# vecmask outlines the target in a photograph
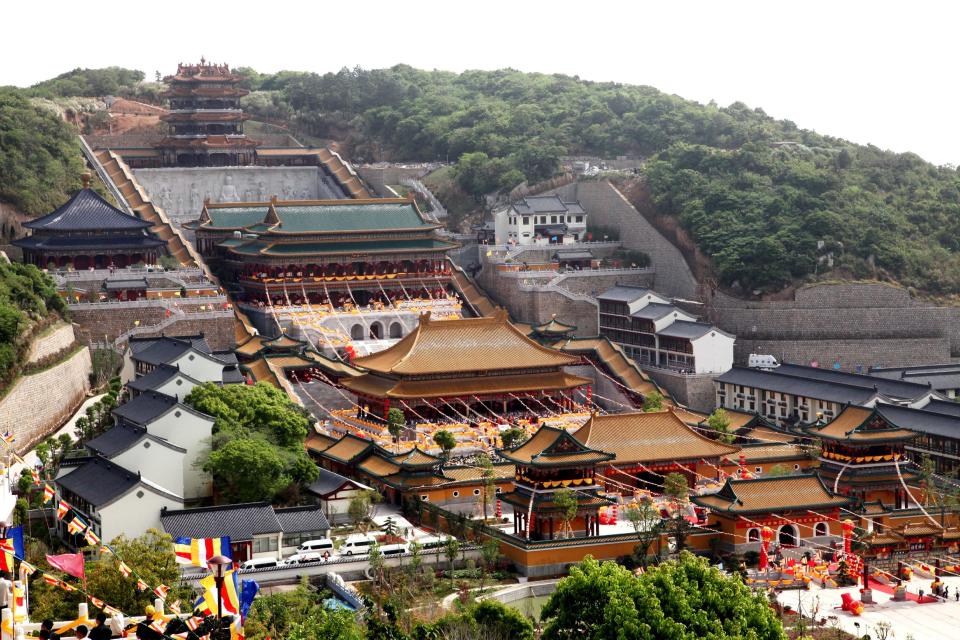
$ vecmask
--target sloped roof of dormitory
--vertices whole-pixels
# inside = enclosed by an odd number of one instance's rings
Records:
[[[700,338],[710,332],[714,332],[729,337],[733,337],[732,335],[725,332],[708,323],[697,322],[682,320],[678,320],[663,328],[657,331],[657,335],[692,340]]]
[[[112,414],[131,424],[145,426],[158,418],[175,406],[180,410],[189,412],[212,421],[212,418],[181,403],[176,398],[160,393],[149,391],[140,394],[114,409]]]
[[[144,427],[132,425],[120,421],[120,423],[101,435],[86,443],[85,446],[93,452],[109,458],[128,450],[142,440],[148,439],[166,448],[184,453],[187,450],[164,439],[149,434]]]
[[[126,384],[130,388],[139,391],[147,391],[154,390],[179,375],[199,385],[201,382],[194,379],[184,373],[177,367],[166,364],[160,364],[153,369],[150,373],[130,381]]]
[[[565,202],[558,195],[545,195],[543,196],[527,196],[513,203],[512,207],[520,214],[557,213],[584,214],[586,212],[578,201]]]
[[[782,364],[774,369],[761,369],[736,366],[717,378],[718,382],[766,389],[773,391],[843,403],[865,404],[881,394],[893,399],[914,399],[930,391],[929,386],[830,370],[789,364]]]
[[[163,345],[176,357],[191,347],[204,353],[211,353],[212,351],[203,334],[194,335],[142,337],[130,337],[129,346],[132,353],[137,356],[159,345]]]
[[[876,377],[928,385],[935,389],[955,389],[960,388],[960,363],[946,363],[940,364],[903,367],[870,367],[869,374]]]
[[[100,456],[94,456],[84,461],[71,472],[56,479],[56,484],[78,496],[95,507],[99,508],[106,505],[130,491],[134,486],[141,485],[161,495],[177,500],[182,500],[181,497],[141,477],[139,473],[130,471]]]
[[[251,540],[256,535],[279,533],[296,533],[308,531],[329,530],[330,526],[320,504],[285,508],[275,508],[265,502],[215,506],[181,510],[161,510],[161,522],[165,532],[174,537],[204,538],[209,537],[229,536],[232,542]]]
[[[674,305],[652,302],[630,315],[632,317],[640,319],[657,320],[666,316],[666,315],[680,311]]]
[[[35,230],[68,231],[89,231],[136,230],[149,228],[151,223],[127,214],[113,206],[92,189],[84,188],[77,192],[65,203],[51,213],[24,223],[23,227]]]
[[[650,294],[660,297],[657,293],[648,288],[625,285],[617,285],[605,291],[597,296],[598,300],[625,302],[629,303]]]

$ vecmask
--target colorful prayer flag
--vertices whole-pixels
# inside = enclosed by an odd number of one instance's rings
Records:
[[[181,613],[181,609],[180,605],[182,600],[177,600],[169,605],[169,609],[174,613],[178,615]]]
[[[70,509],[70,505],[61,499],[58,504],[57,511],[57,519],[62,520],[69,511]]]
[[[61,581],[57,578],[49,574],[45,573],[43,575],[43,580],[48,584],[55,586],[61,586]]]
[[[30,564],[25,561],[21,561],[20,565],[20,569],[26,576],[32,575],[36,571],[36,567]]]
[[[71,576],[83,579],[85,575],[85,571],[84,556],[82,552],[74,554],[46,555],[46,560],[51,566],[61,570]]]
[[[0,539],[0,570],[12,573],[14,570],[14,541],[9,538]]]
[[[190,631],[194,631],[202,624],[203,620],[196,616],[194,616],[186,620],[186,625]]]
[[[37,485],[41,484],[41,480],[40,475],[35,468],[30,470],[34,484]]]
[[[163,634],[165,625],[164,619],[159,618],[150,623],[149,627],[158,633]]]
[[[68,592],[71,592],[76,591],[76,588],[69,584],[64,581],[60,581],[59,586],[64,590]]]
[[[89,596],[90,601],[95,607],[103,609],[105,604],[103,601],[93,596]]]
[[[240,604],[237,574],[233,569],[225,573],[222,592],[222,610],[227,613],[237,615],[240,610]],[[209,576],[200,580],[200,585],[204,590],[203,600],[205,605],[209,611],[217,611],[217,590],[214,576]]]
[[[54,489],[48,484],[44,482],[43,499],[43,503],[48,503],[54,498],[55,494]]]
[[[118,566],[118,569],[123,576],[128,577],[131,575],[132,571],[125,563],[121,561]]]
[[[100,549],[100,553],[106,555],[112,554],[113,553],[109,546],[105,545],[101,545]]]
[[[169,587],[163,584],[160,584],[152,590],[160,599],[165,599],[169,591]]]
[[[2,434],[2,438],[6,443],[11,444],[16,440],[15,436],[10,432],[6,431]]]
[[[81,519],[76,516],[68,523],[67,528],[68,532],[73,535],[77,535],[82,534],[85,530],[87,526],[85,522]]]
[[[149,589],[149,585],[141,579],[137,579],[136,587],[138,591],[145,591]]]
[[[229,536],[214,538],[203,538],[195,539],[179,537],[174,540],[174,548],[178,564],[206,567],[209,560],[214,556],[222,555],[232,559],[232,554]]]
[[[92,527],[88,527],[84,535],[85,540],[89,545],[94,546],[98,545],[101,541],[100,537],[94,532]]]
[[[111,616],[117,615],[121,613],[119,610],[109,605],[104,604],[103,608],[103,612]]]

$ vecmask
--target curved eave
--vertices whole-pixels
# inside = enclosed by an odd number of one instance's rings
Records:
[[[282,230],[282,223],[269,231],[269,235],[287,236],[306,235],[328,235],[342,237],[345,239],[352,235],[375,233],[404,233],[427,232],[440,228],[441,225],[434,224],[403,228],[375,229],[339,230],[310,230],[288,231]],[[448,242],[453,245],[460,246],[459,243],[436,239],[437,241]],[[278,213],[282,218],[282,208],[279,208]]]

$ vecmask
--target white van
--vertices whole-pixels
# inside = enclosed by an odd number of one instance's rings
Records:
[[[420,544],[423,551],[432,550],[439,548],[445,547],[451,538],[449,535],[442,534],[439,536],[429,536],[415,540],[419,544]]]
[[[276,558],[259,558],[247,560],[241,564],[240,572],[261,569],[278,567],[279,563]]]
[[[748,360],[748,365],[750,368],[771,369],[779,367],[781,365],[774,356],[762,354],[750,354]]]
[[[407,543],[401,543],[395,544],[384,545],[380,547],[380,552],[385,556],[391,556],[404,554],[409,551]]]
[[[346,540],[341,547],[340,551],[342,555],[348,556],[355,555],[365,555],[369,553],[369,549],[375,541],[374,537],[367,535],[351,535]]]
[[[311,552],[316,552],[322,555],[325,551],[334,554],[334,544],[332,540],[328,538],[311,540],[302,543],[297,549],[297,553],[300,554]]]

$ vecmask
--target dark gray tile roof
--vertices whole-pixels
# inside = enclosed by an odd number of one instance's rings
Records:
[[[642,319],[657,320],[673,312],[679,310],[672,305],[657,303],[650,303],[631,315],[631,317]]]
[[[584,260],[593,259],[593,254],[588,250],[558,250],[555,254],[558,260]]]
[[[188,343],[198,350],[208,354],[212,352],[202,333],[195,335],[171,336],[147,337],[134,337],[130,339],[129,344],[131,351],[135,354],[140,353],[147,349],[151,348],[159,343]]]
[[[101,457],[94,457],[64,476],[58,478],[55,482],[64,489],[74,494],[95,507],[99,507],[108,503],[121,496],[140,483],[139,474],[131,472]]]
[[[91,189],[82,189],[75,194],[65,203],[53,212],[41,217],[25,223],[24,227],[32,229],[65,230],[96,230],[145,229],[149,227],[150,223],[125,213],[113,206]]]
[[[960,417],[960,402],[932,399],[929,403],[922,407],[924,411],[946,415],[956,416]]]
[[[699,338],[711,331],[715,330],[713,326],[707,323],[694,322],[682,320],[678,320],[657,332],[657,335],[691,340]]]
[[[217,351],[210,354],[212,355],[226,364],[238,364],[238,360],[235,353],[232,351]]]
[[[932,412],[921,409],[881,404],[877,406],[878,412],[898,427],[928,434],[955,439],[960,439],[960,417]]]
[[[86,447],[92,451],[108,458],[116,454],[127,450],[146,435],[146,429],[121,422],[116,426],[86,443]]]
[[[141,394],[114,409],[113,414],[134,425],[145,426],[177,404],[177,399],[157,392],[148,391]]]
[[[895,380],[891,380],[874,376],[849,373],[828,368],[811,367],[802,365],[784,363],[774,370],[780,375],[789,376],[811,380],[818,380],[826,382],[832,382],[872,389],[876,388],[879,392],[892,398],[909,399],[915,398],[929,391],[929,387],[924,384]]]
[[[178,368],[170,365],[162,364],[157,366],[149,373],[131,381],[126,385],[130,388],[140,391],[147,391],[152,390],[164,384],[180,373]]]
[[[321,467],[317,479],[307,487],[308,491],[316,495],[323,497],[335,491],[344,485],[365,486],[347,477]]]
[[[779,375],[776,370],[764,370],[742,367],[735,367],[715,379],[719,382],[757,388],[833,402],[863,405],[877,394],[876,390],[859,386],[801,378],[787,375]]]
[[[881,368],[873,367],[868,371],[870,375],[889,379],[929,385],[936,390],[960,389],[960,362],[943,364],[922,366]]]
[[[149,287],[147,280],[144,278],[140,278],[136,279],[109,279],[104,282],[104,288],[109,291],[129,289],[145,289]]]
[[[514,209],[520,214],[565,213],[569,210],[567,206],[557,195],[550,195],[548,196],[528,196],[520,200],[513,204]],[[582,214],[582,208],[578,209]]]
[[[621,286],[616,286],[604,292],[597,296],[598,300],[630,303],[652,292],[650,289],[639,287]]]
[[[311,531],[329,530],[330,526],[321,506],[317,505],[303,506],[280,508],[273,509],[284,533],[297,533]]]
[[[224,367],[222,379],[223,384],[240,384],[246,382],[242,372],[236,367]]]
[[[256,535],[282,532],[280,523],[272,507],[268,502],[218,506],[179,510],[166,510],[161,513],[161,521],[164,531],[174,537],[204,538],[229,536],[232,542],[251,540]]]
[[[79,237],[40,235],[29,236],[15,240],[11,243],[22,248],[40,250],[44,249],[51,250],[81,250],[102,248],[107,249],[148,249],[161,246],[166,243],[152,235],[137,232],[111,237],[92,236],[86,237]]]

